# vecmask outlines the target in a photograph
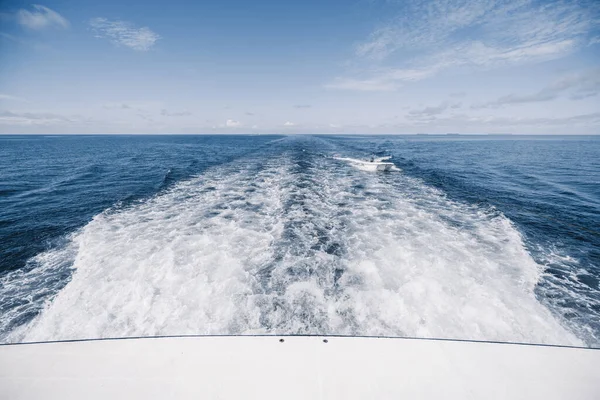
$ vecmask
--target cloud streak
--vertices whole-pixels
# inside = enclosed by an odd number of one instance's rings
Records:
[[[60,28],[64,29],[69,28],[70,24],[69,21],[57,12],[45,6],[35,4],[31,6],[32,10],[20,9],[16,14],[16,19],[19,24],[24,27],[33,30],[41,30],[49,28]]]
[[[240,121],[229,119],[228,119],[225,124],[225,127],[230,128],[235,128],[242,127],[243,125]]]
[[[444,102],[436,106],[429,106],[422,109],[413,110],[408,113],[407,118],[413,120],[431,119],[431,118],[444,113],[447,109],[456,109],[461,107],[461,103],[456,103]]]
[[[59,114],[40,112],[22,112],[0,111],[0,124],[6,125],[29,126],[35,125],[44,126],[59,124],[79,122],[78,118],[64,116]]]
[[[171,112],[165,109],[163,109],[161,110],[161,114],[162,116],[173,117],[177,117],[190,116],[191,114],[192,113],[186,110],[177,112]]]
[[[113,21],[101,17],[90,20],[89,25],[97,38],[104,38],[119,46],[124,46],[137,51],[147,51],[151,49],[160,38],[160,36],[147,27],[137,28],[130,22],[116,20]]]
[[[600,121],[600,111],[594,113],[580,114],[564,117],[507,117],[485,116],[470,116],[462,114],[454,115],[442,118],[435,119],[435,125],[440,127],[449,126],[459,126],[463,128],[477,127],[500,128],[511,129],[515,127],[526,127],[533,126],[537,128],[541,127],[546,128],[553,128],[574,125],[581,125],[596,126]],[[429,121],[423,123],[429,124]]]
[[[442,68],[442,64],[434,64],[428,67],[418,68],[375,68],[365,74],[368,77],[350,78],[337,78],[332,82],[324,86],[330,89],[336,89],[362,91],[393,91],[399,89],[403,82],[419,81],[436,74]]]
[[[353,90],[396,90],[406,82],[422,80],[452,68],[465,67],[485,69],[544,61],[563,57],[578,48],[588,45],[595,22],[600,16],[600,7],[593,1],[539,3],[533,0],[484,0],[476,2],[468,0],[438,0],[433,2],[421,0],[401,2],[397,11],[399,15],[373,31],[369,38],[356,46],[357,62],[369,66],[366,70],[362,68],[361,76],[339,77],[325,86],[331,88]]]
[[[0,101],[7,101],[26,102],[26,100],[22,98],[16,96],[5,94],[1,94],[0,92]]]
[[[569,75],[543,88],[537,92],[522,95],[516,94],[510,94],[486,103],[475,105],[472,108],[476,109],[481,108],[497,108],[508,105],[529,103],[544,102],[553,100],[563,95],[568,95],[573,100],[579,100],[590,97],[597,96],[600,92],[600,68],[588,71]]]

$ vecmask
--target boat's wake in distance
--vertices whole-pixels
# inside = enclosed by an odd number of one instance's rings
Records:
[[[15,323],[32,311],[33,302],[26,302],[3,315],[4,341],[24,341],[181,334],[306,334],[375,335],[450,338],[585,345],[575,332],[538,300],[534,291],[543,269],[525,249],[522,238],[510,220],[494,209],[452,201],[442,192],[402,173],[378,174],[364,172],[307,147],[304,141],[276,143],[267,151],[217,166],[194,178],[181,181],[147,200],[105,211],[72,235],[64,246],[37,255],[35,268],[15,271],[2,278],[2,293],[41,299],[44,310],[24,324]],[[69,282],[54,291],[52,283],[73,272]]]

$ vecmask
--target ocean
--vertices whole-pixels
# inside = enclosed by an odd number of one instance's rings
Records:
[[[385,136],[99,135],[12,136],[0,136],[0,343],[114,337],[170,335],[320,334],[446,338],[600,347],[600,136],[472,136],[442,135]],[[340,158],[363,158],[389,156],[399,170],[383,173],[365,171]]]

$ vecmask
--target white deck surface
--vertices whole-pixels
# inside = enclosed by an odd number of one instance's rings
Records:
[[[0,346],[0,399],[266,399],[600,399],[600,350],[465,342],[401,339],[329,337],[325,344],[322,337],[284,337],[285,343],[279,343],[280,337],[189,337],[50,343]]]

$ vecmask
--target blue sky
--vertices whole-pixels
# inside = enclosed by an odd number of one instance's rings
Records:
[[[39,4],[6,0],[0,3],[0,133],[449,133],[600,134],[600,2],[593,0],[571,1],[492,0],[388,1],[367,0],[282,2],[229,0],[215,1],[45,1]]]

